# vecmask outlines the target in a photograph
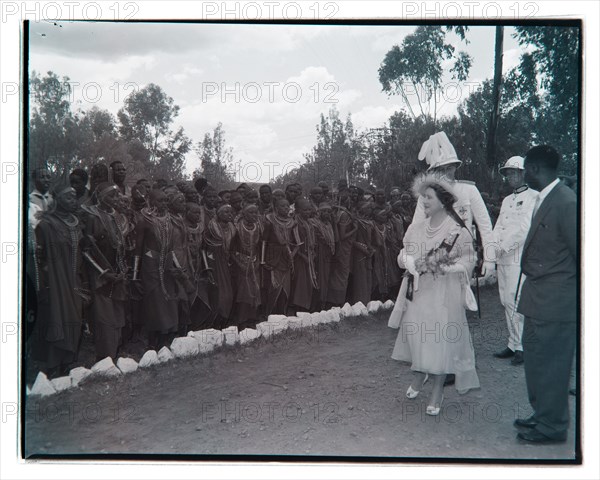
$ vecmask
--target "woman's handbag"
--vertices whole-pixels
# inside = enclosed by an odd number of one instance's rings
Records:
[[[478,306],[477,301],[468,281],[466,282],[462,282],[463,298],[463,304],[464,308],[470,311],[478,311]]]

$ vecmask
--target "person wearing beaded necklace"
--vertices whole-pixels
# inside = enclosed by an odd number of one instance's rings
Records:
[[[210,315],[209,290],[209,281],[208,274],[205,263],[205,253],[203,249],[204,225],[202,221],[202,207],[197,203],[189,201],[186,205],[185,225],[187,230],[189,263],[190,267],[190,277],[194,287],[189,299],[190,301],[190,327],[193,331],[202,329],[204,319]]]
[[[94,335],[97,362],[109,356],[116,360],[126,322],[126,310],[128,299],[126,276],[128,269],[125,256],[125,239],[115,217],[115,207],[118,200],[118,186],[106,182],[98,184],[97,191],[98,204],[94,206],[83,205],[82,208],[86,214],[84,232],[90,243],[84,254],[94,298],[90,308],[90,321]]]
[[[314,228],[309,221],[312,213],[312,207],[309,200],[301,197],[296,200],[295,205],[295,219],[297,226],[298,237],[296,254],[294,258],[294,266],[290,302],[289,308],[292,315],[299,311],[306,311],[310,310],[313,293],[318,287],[315,265],[315,251],[316,245]]]
[[[164,192],[154,188],[150,194],[150,207],[142,210],[142,217],[137,225],[135,249],[133,281],[139,281],[142,295],[140,314],[145,320],[145,329],[148,333],[149,346],[155,349],[168,345],[177,330],[178,324],[178,304],[176,274],[176,267],[173,260],[173,227],[168,211],[168,199]]]
[[[373,209],[372,204],[368,202],[364,202],[359,205],[355,219],[357,227],[357,231],[353,246],[351,261],[351,276],[349,280],[349,293],[350,303],[354,304],[359,301],[366,305],[371,300],[372,286],[372,281],[373,257],[375,250],[373,246],[374,225],[370,217]]]
[[[335,252],[330,270],[329,284],[327,294],[327,307],[336,306],[342,306],[346,300],[347,289],[351,267],[351,257],[355,236],[356,238],[357,227],[352,220],[352,216],[349,210],[350,200],[347,189],[341,189],[339,198],[340,204],[336,208],[336,213],[334,219]]]
[[[84,281],[80,243],[82,238],[81,224],[74,214],[78,207],[76,193],[66,178],[60,180],[52,189],[55,200],[53,207],[43,214],[35,230],[36,242],[36,284],[38,304],[38,315],[32,339],[32,351],[34,359],[43,362],[45,371],[49,377],[66,374],[70,364],[77,360],[83,323],[82,317],[84,304],[90,300],[89,291]]]
[[[271,212],[273,208],[272,201],[272,190],[271,186],[267,184],[262,184],[259,189],[259,198],[260,196],[259,205],[259,211],[261,215],[265,215]]]
[[[373,259],[373,282],[371,299],[375,300],[379,300],[383,301],[387,300],[388,296],[391,278],[390,271],[390,265],[388,261],[388,247],[387,238],[389,234],[389,228],[387,222],[388,208],[376,208],[373,212],[373,241],[374,250]]]
[[[415,376],[406,393],[406,398],[415,399],[428,377],[433,377],[433,387],[426,411],[428,415],[438,415],[442,407],[444,383],[447,374],[455,374],[455,386],[460,395],[480,386],[475,367],[475,357],[465,311],[465,289],[469,288],[469,280],[474,267],[473,242],[472,235],[453,208],[455,200],[452,184],[432,174],[416,178],[413,188],[415,195],[420,195],[427,219],[411,224],[404,238],[404,247],[397,260],[401,268],[406,268],[414,281],[412,296],[407,288],[408,280],[403,284],[390,319],[389,326],[399,325],[400,329],[392,355],[393,359],[410,363]]]
[[[214,273],[214,278],[216,282],[216,288],[211,289],[211,294],[209,295],[212,313],[212,328],[221,329],[229,326],[234,297],[230,266],[230,253],[231,243],[236,233],[235,227],[232,222],[234,213],[232,207],[226,204],[218,208],[216,217],[209,222],[204,238],[204,242],[207,249],[208,264]]]
[[[291,279],[293,268],[294,251],[292,247],[295,242],[293,238],[296,227],[294,219],[289,216],[290,207],[288,201],[284,198],[274,199],[274,212],[266,214],[262,240],[264,244],[265,258],[261,258],[261,262],[268,273],[267,278],[267,290],[265,312],[267,316],[274,313],[281,314],[286,313],[291,287]]]
[[[175,267],[173,271],[177,285],[178,309],[178,335],[185,335],[191,322],[190,317],[190,297],[194,294],[195,288],[189,254],[188,233],[183,216],[186,210],[185,194],[179,192],[175,192],[169,197],[169,214],[172,224],[172,234],[173,247],[172,254]]]
[[[257,322],[257,311],[261,302],[260,281],[260,238],[262,234],[261,224],[258,220],[259,214],[258,205],[250,204],[243,207],[241,219],[236,224],[237,235],[233,238],[231,249],[234,262],[233,266],[236,273],[234,277],[236,281],[236,292],[235,303],[232,317],[240,330],[245,327],[254,328]]]
[[[204,188],[202,195],[202,199],[201,203],[203,207],[202,220],[204,227],[205,232],[207,230],[208,224],[216,215],[216,209],[219,202],[219,197],[216,190],[211,186],[209,185]]]
[[[309,220],[314,230],[316,243],[315,248],[315,266],[319,288],[313,292],[311,311],[319,311],[325,308],[327,298],[332,261],[332,258],[335,252],[335,239],[332,221],[332,208],[329,203],[324,202],[320,203],[316,217]]]
[[[395,215],[393,209],[395,205],[400,204],[399,200],[389,209],[387,209],[388,214],[385,243],[386,242],[387,257],[386,261],[388,266],[389,280],[389,290],[388,299],[393,299],[397,297],[402,279],[402,273],[398,265],[396,260],[402,248],[402,241],[404,237],[404,225],[401,217]]]

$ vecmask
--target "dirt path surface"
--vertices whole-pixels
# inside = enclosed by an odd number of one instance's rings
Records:
[[[408,400],[403,396],[412,378],[409,367],[389,358],[398,332],[387,327],[388,313],[373,317],[344,320],[340,323],[302,331],[291,331],[269,340],[261,339],[245,347],[223,348],[209,356],[177,361],[110,381],[94,379],[76,389],[44,399],[29,399],[25,406],[25,455],[103,454],[292,455],[364,456],[478,459],[573,459],[575,455],[575,398],[571,397],[571,427],[566,444],[543,446],[524,445],[517,442],[513,419],[531,414],[527,398],[523,368],[492,357],[492,353],[505,346],[506,328],[496,289],[488,287],[482,291],[483,319],[470,318],[481,389],[459,396],[453,387],[446,387],[444,405],[439,418],[424,415],[431,386],[429,382],[416,400]]]

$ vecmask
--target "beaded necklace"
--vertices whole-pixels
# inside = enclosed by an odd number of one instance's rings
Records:
[[[450,216],[446,216],[446,217],[441,223],[438,227],[432,227],[431,224],[431,218],[428,219],[425,226],[425,236],[430,239],[434,237],[445,227],[448,222],[450,218]]]
[[[317,232],[319,232],[320,236],[325,244],[329,247],[333,254],[335,250],[335,237],[332,225],[319,219],[315,218],[316,219],[312,219],[311,224],[315,227]]]
[[[253,229],[249,229],[246,225],[245,221],[243,219],[237,223],[237,229],[240,239],[241,246],[244,253],[246,253],[251,257],[254,252],[258,244],[259,236],[259,229],[256,223],[252,224]]]
[[[159,257],[159,277],[161,288],[166,299],[172,301],[175,297],[169,295],[166,288],[164,275],[165,271],[165,265],[168,251],[171,244],[172,232],[172,223],[168,212],[159,217],[156,208],[150,208],[146,209],[142,209],[142,213],[153,228],[155,236],[160,246]]]
[[[273,229],[278,240],[281,245],[288,245],[290,242],[289,236],[293,222],[292,217],[283,219],[274,213],[273,213],[266,216],[271,222],[273,226]]]

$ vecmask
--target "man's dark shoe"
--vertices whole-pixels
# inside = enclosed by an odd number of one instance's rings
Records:
[[[536,427],[538,423],[533,416],[529,417],[524,419],[517,418],[514,422],[514,427],[532,428]]]
[[[524,363],[523,352],[521,351],[516,351],[510,363],[514,366],[520,365]]]
[[[508,347],[503,350],[499,352],[497,352],[493,354],[494,357],[503,359],[513,357],[516,353]]]
[[[444,382],[444,386],[448,386],[456,384],[455,383],[455,374],[447,374]]]
[[[573,388],[569,390],[569,394],[573,396],[577,396],[577,393],[576,388]]]
[[[567,434],[550,437],[543,434],[537,430],[534,429],[526,432],[522,432],[517,434],[517,439],[522,442],[528,443],[539,444],[564,443],[567,438]]]

